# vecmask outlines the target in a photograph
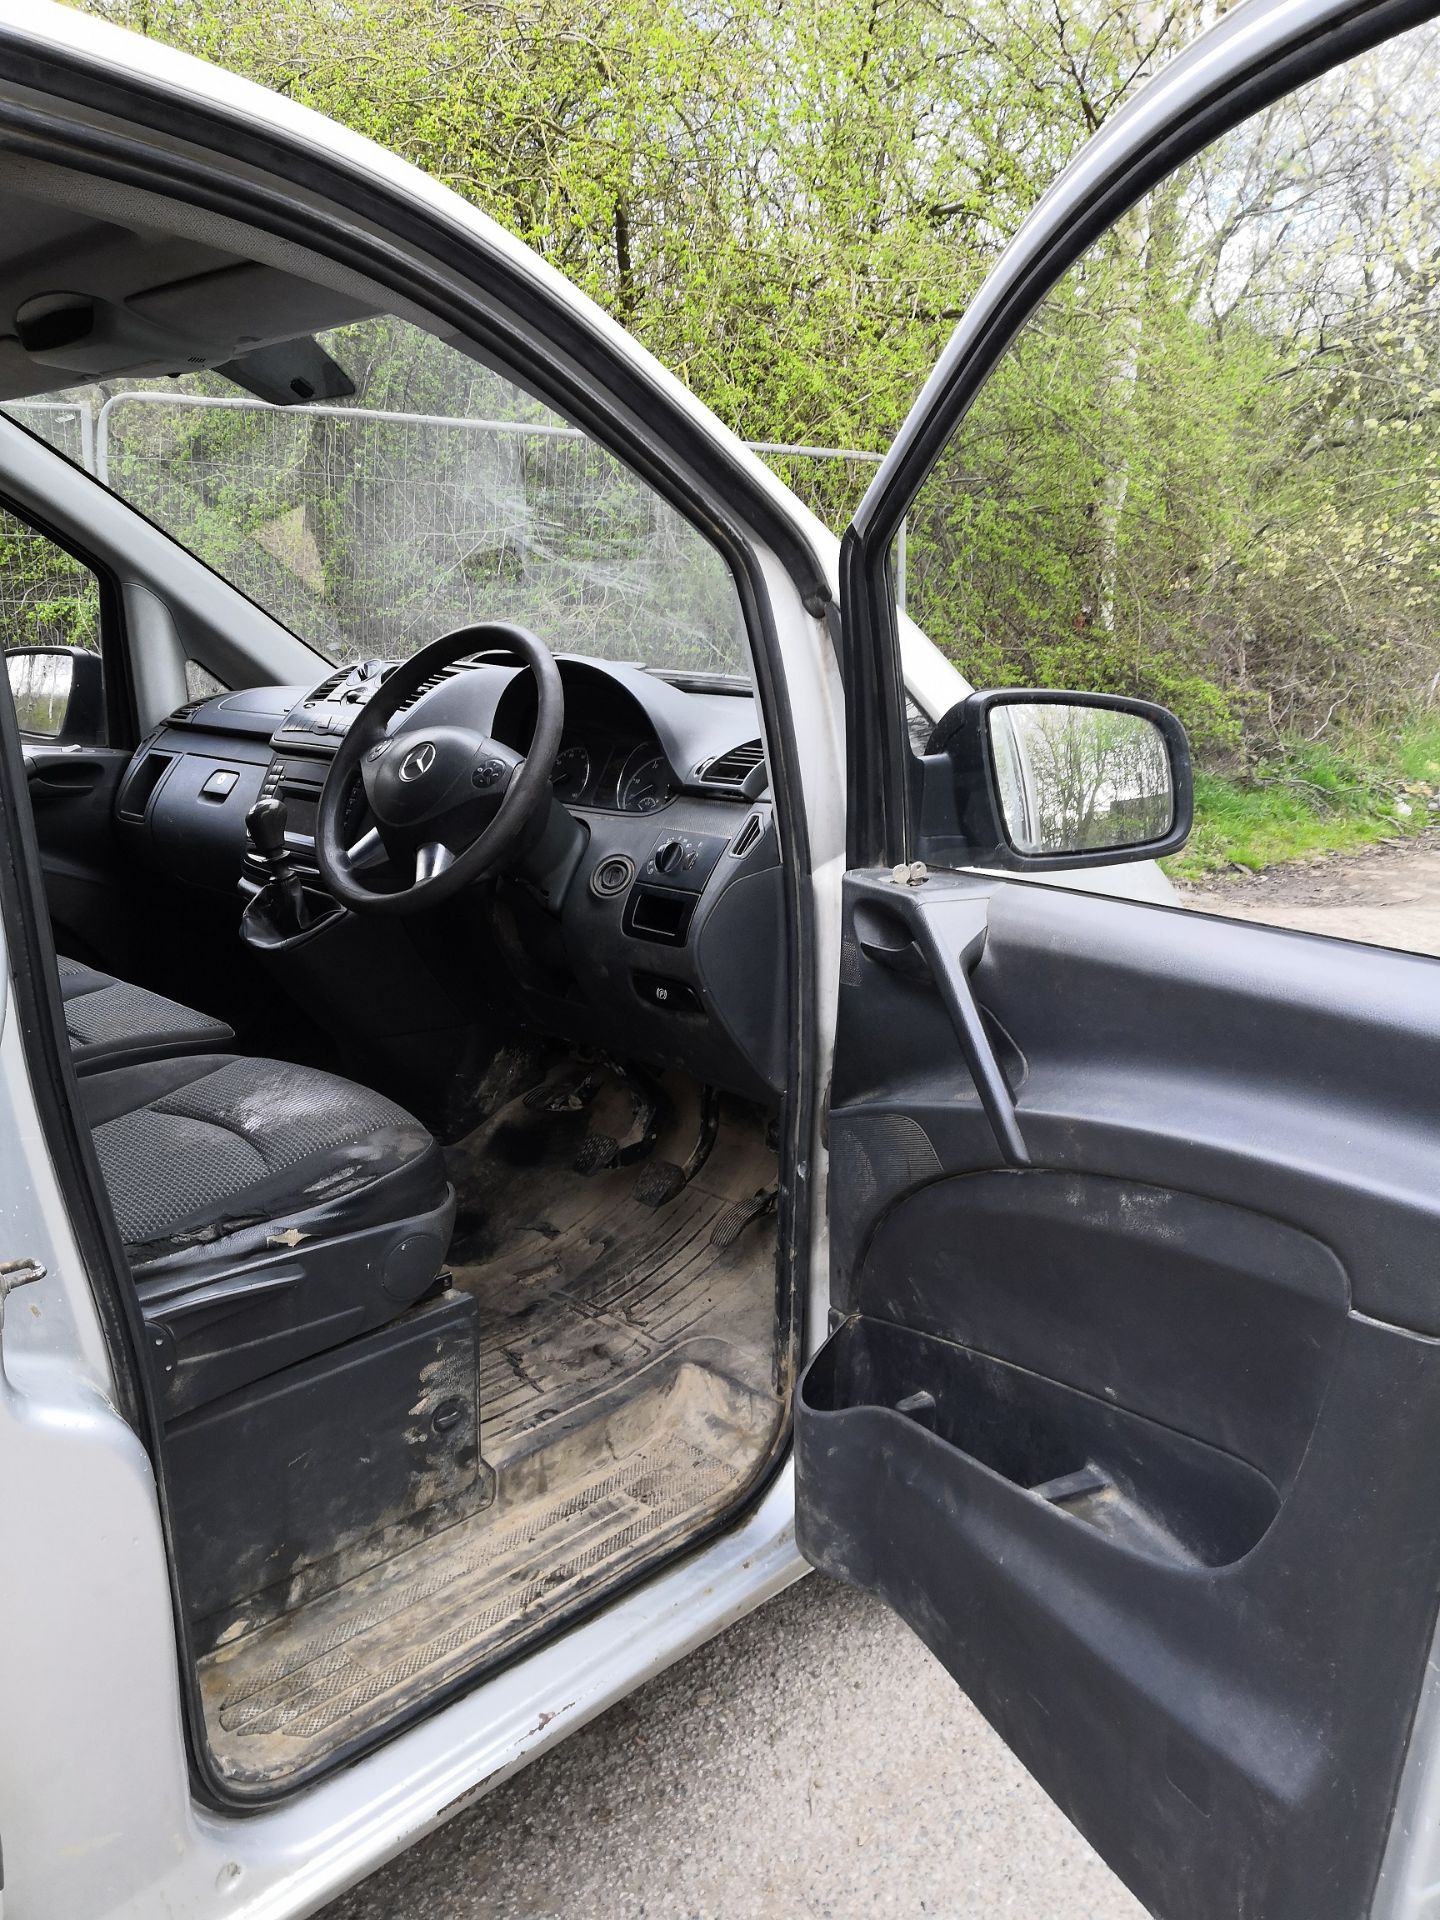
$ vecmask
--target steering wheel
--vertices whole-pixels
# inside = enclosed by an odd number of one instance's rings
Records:
[[[455,630],[418,651],[386,677],[353,721],[333,761],[320,796],[314,843],[320,873],[334,899],[359,912],[408,914],[436,904],[498,868],[549,804],[549,784],[563,729],[565,695],[550,649],[529,631],[507,622],[487,622]],[[389,734],[388,721],[432,676],[468,654],[499,649],[517,657],[535,676],[539,707],[529,751],[524,756],[475,729],[449,724],[413,724]],[[375,825],[347,846],[343,829],[346,802],[358,773]]]

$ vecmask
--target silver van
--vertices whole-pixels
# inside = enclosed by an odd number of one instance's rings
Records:
[[[1427,14],[1397,0],[1247,0],[1103,128],[1035,210],[965,315],[841,541],[616,324],[520,244],[432,179],[289,100],[44,0],[0,4],[0,589],[11,698],[0,712],[0,1836],[5,1920],[299,1920],[811,1566],[885,1597],[1138,1897],[1163,1920],[1421,1920],[1440,1904],[1440,1523],[1440,999],[1436,961],[1177,910],[1154,862],[1186,841],[1192,780],[1184,729],[1144,700],[1025,688],[974,693],[899,606],[896,535],[1027,316],[1142,195]]]

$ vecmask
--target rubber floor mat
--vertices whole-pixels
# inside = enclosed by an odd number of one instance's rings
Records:
[[[448,1155],[462,1206],[450,1263],[455,1284],[473,1293],[480,1310],[482,1454],[497,1476],[494,1502],[271,1621],[227,1638],[199,1664],[211,1748],[226,1778],[252,1784],[302,1779],[414,1712],[433,1690],[512,1649],[532,1633],[672,1549],[731,1507],[769,1458],[784,1412],[775,1383],[775,1219],[761,1213],[728,1240],[718,1229],[775,1176],[760,1116],[729,1106],[704,1166],[663,1206],[646,1205],[635,1190],[644,1162],[578,1171],[578,1145],[603,1130],[625,1146],[633,1108],[627,1089],[601,1083],[583,1102],[546,1102],[544,1086],[516,1099]],[[671,1100],[671,1133],[655,1150],[686,1159],[684,1097]]]
[[[723,1371],[758,1391],[773,1391],[775,1225],[772,1217],[749,1216],[752,1223],[726,1238],[725,1228],[775,1172],[759,1118],[738,1106],[727,1114],[705,1168],[662,1208],[651,1208],[636,1196],[642,1171],[615,1167],[593,1176],[574,1170],[575,1142],[593,1127],[603,1094],[583,1113],[547,1111],[534,1093],[515,1102],[451,1155],[452,1174],[467,1203],[451,1264],[455,1284],[475,1294],[481,1313],[483,1452],[497,1471],[542,1436],[549,1425],[660,1353],[697,1338],[720,1345]]]
[[[393,1723],[444,1681],[505,1650],[554,1612],[574,1605],[619,1569],[651,1556],[723,1509],[736,1493],[736,1461],[773,1420],[773,1409],[699,1364],[685,1361],[653,1369],[610,1411],[596,1445],[571,1443],[571,1458],[549,1464],[575,1468],[549,1494],[537,1495],[528,1483],[512,1489],[512,1497],[393,1559],[302,1609],[302,1614],[261,1629],[208,1657],[201,1665],[202,1694],[212,1745],[226,1776],[238,1782],[270,1782],[306,1774],[381,1722]]]

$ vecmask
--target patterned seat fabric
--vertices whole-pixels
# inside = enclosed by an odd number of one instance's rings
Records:
[[[80,1091],[97,1158],[135,1282],[167,1417],[178,1415],[395,1319],[437,1282],[449,1242],[455,1203],[441,1149],[421,1123],[387,1098],[363,1086],[292,1062],[209,1053],[127,1065],[82,1077]]]
[[[290,1063],[230,1055],[206,1055],[158,1062],[90,1077],[84,1090],[97,1156],[124,1241],[132,1255],[157,1243],[202,1234],[206,1239],[251,1221],[334,1205],[340,1193],[370,1186],[417,1163],[427,1161],[432,1205],[445,1194],[444,1170],[429,1133],[403,1109],[371,1090],[326,1073]]]
[[[60,988],[66,1028],[76,1069],[85,1074],[124,1064],[187,1053],[213,1052],[233,1038],[233,1031],[222,1021],[63,956],[59,961]]]

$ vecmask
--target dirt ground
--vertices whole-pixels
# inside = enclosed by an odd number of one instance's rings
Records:
[[[1440,828],[1408,839],[1383,843],[1354,854],[1332,855],[1312,861],[1294,863],[1257,875],[1235,873],[1206,886],[1181,889],[1182,902],[1193,909],[1440,956]]]

